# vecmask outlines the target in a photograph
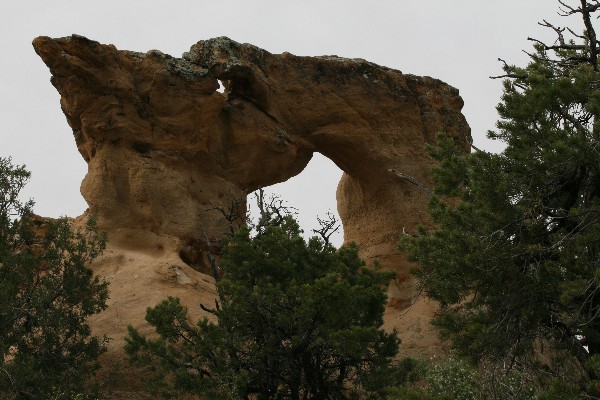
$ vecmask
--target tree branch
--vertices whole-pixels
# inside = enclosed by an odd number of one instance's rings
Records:
[[[587,48],[589,47],[584,45],[568,44],[564,44],[549,46],[547,45],[543,42],[539,40],[534,38],[528,37],[527,40],[535,42],[540,44],[545,47],[543,48],[546,50],[583,50]]]
[[[507,72],[507,73],[502,75],[496,76],[491,76],[488,78],[493,79],[509,78],[514,79],[525,79],[529,76],[526,74],[516,74],[510,73],[507,71],[509,71],[514,67],[509,66],[507,62],[503,59],[502,58],[498,58],[498,62],[499,61],[503,63],[503,70]]]
[[[388,171],[401,178],[406,180],[414,185],[421,191],[428,196],[432,196],[432,193],[430,189],[429,189],[414,177],[403,173],[395,169],[389,169]]]
[[[594,28],[591,21],[591,13],[600,8],[600,5],[589,5],[586,0],[581,0],[582,6],[582,11],[584,22],[586,29],[586,33],[589,39],[590,55],[591,61],[594,71],[598,72],[598,50],[596,46],[597,42],[596,35]]]
[[[320,236],[326,244],[329,244],[330,237],[337,231],[339,230],[340,226],[334,214],[327,210],[326,217],[328,219],[317,217],[317,220],[320,226],[320,229],[313,229],[312,231]]]

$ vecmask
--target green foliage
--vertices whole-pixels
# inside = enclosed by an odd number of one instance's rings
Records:
[[[389,390],[388,400],[394,400],[406,399],[423,400],[473,400],[488,399],[485,393],[486,380],[482,374],[466,362],[456,357],[451,357],[444,361],[433,359],[426,361],[421,361],[419,368],[420,376],[416,380]],[[512,397],[506,396],[501,399],[508,399]]]
[[[93,394],[73,393],[68,393],[55,389],[48,398],[50,400],[98,400],[99,398]]]
[[[10,159],[0,158],[0,396],[4,399],[47,399],[51,392],[61,393],[62,398],[88,392],[84,385],[97,367],[96,359],[103,352],[106,339],[92,336],[86,318],[104,309],[108,294],[107,283],[94,276],[85,265],[103,251],[105,239],[97,234],[93,222],[89,223],[84,232],[73,233],[66,218],[48,222],[45,234],[36,235],[34,217],[32,213],[32,202],[22,203],[18,200],[19,193],[28,181],[30,174],[22,167],[12,165]]]
[[[193,325],[188,322],[186,311],[177,298],[169,298],[147,311],[146,320],[157,329],[158,339],[147,339],[131,327],[126,349],[134,361],[147,365],[149,371],[157,367],[152,390],[176,397],[184,393],[202,394],[205,398],[224,399],[348,399],[376,392],[383,385],[381,378],[393,375],[389,366],[398,348],[399,341],[395,333],[386,333],[381,329],[385,300],[385,289],[392,275],[377,268],[367,270],[354,244],[337,250],[322,240],[314,237],[307,242],[302,238],[300,229],[293,217],[263,213],[257,229],[242,228],[225,244],[225,252],[220,267],[224,274],[218,285],[220,296],[219,306],[214,310],[215,322],[204,319]]]
[[[447,362],[434,365],[428,372],[426,376],[427,391],[432,397],[437,399],[458,400],[476,400],[480,391],[478,386],[479,382],[476,372],[466,363],[456,358],[450,358]]]
[[[440,302],[443,308],[435,323],[460,353],[474,361],[487,359],[505,363],[507,367],[543,369],[543,374],[572,382],[582,388],[580,368],[587,380],[595,378],[587,359],[600,353],[600,124],[600,74],[597,61],[597,44],[591,24],[581,36],[587,38],[583,43],[566,42],[562,36],[554,47],[537,43],[529,65],[524,68],[505,65],[504,93],[498,109],[501,118],[497,125],[498,130],[487,135],[491,138],[503,141],[507,147],[500,155],[480,151],[462,156],[450,140],[441,136],[431,152],[440,165],[434,170],[436,189],[429,206],[435,229],[421,229],[417,238],[403,240],[402,247],[423,267],[415,272],[427,294]],[[585,21],[598,8],[596,2],[582,1],[582,8],[566,8],[569,14],[581,14]],[[568,358],[566,363],[556,363],[556,355]]]
[[[568,399],[576,387],[559,379],[552,380],[542,388],[533,379],[532,375],[516,369],[509,371],[489,363],[478,366],[473,365],[452,354],[448,359],[442,361],[435,358],[419,361],[418,374],[413,380],[405,382],[387,390],[387,400],[503,400],[530,400],[546,398],[563,398]],[[555,397],[562,395],[566,397]]]
[[[575,385],[571,383],[560,380],[554,380],[546,391],[541,394],[538,398],[540,400],[574,400],[581,399],[580,392],[579,388]]]

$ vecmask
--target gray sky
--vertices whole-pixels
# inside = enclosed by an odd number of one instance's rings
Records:
[[[60,109],[58,92],[49,83],[50,72],[32,49],[31,40],[40,35],[59,37],[76,33],[103,43],[112,43],[119,49],[142,51],[157,49],[178,57],[196,41],[225,35],[236,41],[251,43],[274,53],[286,51],[298,55],[336,55],[352,58],[361,58],[408,73],[436,77],[458,88],[465,102],[464,113],[472,129],[475,145],[490,150],[499,149],[485,139],[485,131],[493,128],[497,118],[495,108],[501,96],[501,81],[487,78],[502,73],[498,57],[518,65],[526,64],[527,56],[520,50],[532,48],[527,36],[553,41],[553,37],[536,23],[544,18],[563,26],[568,21],[557,16],[557,3],[553,0],[302,0],[217,0],[110,0],[96,1],[72,0],[0,0],[0,156],[12,156],[15,163],[26,164],[33,176],[24,196],[35,198],[37,214],[53,217],[61,215],[78,216],[88,207],[79,192],[79,185],[86,172],[86,164],[77,151],[71,131]],[[308,231],[315,226],[316,216],[335,209],[335,190],[342,171],[324,157],[315,156],[303,174],[273,188],[300,211],[302,227]],[[566,0],[576,5],[578,1]]]

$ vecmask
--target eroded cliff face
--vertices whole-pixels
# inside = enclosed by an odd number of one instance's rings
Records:
[[[431,187],[430,161],[425,148],[439,130],[448,133],[468,152],[471,132],[461,112],[463,103],[456,89],[436,79],[409,75],[359,59],[346,59],[335,56],[301,57],[286,53],[276,55],[248,44],[241,44],[224,37],[198,42],[179,59],[154,50],[144,53],[124,51],[76,35],[58,39],[43,37],[35,39],[34,48],[51,70],[52,82],[61,95],[61,105],[74,134],[78,149],[88,164],[88,172],[80,189],[89,206],[88,211],[111,236],[109,252],[96,268],[124,289],[112,293],[113,308],[126,307],[133,324],[143,325],[144,308],[175,290],[195,304],[194,295],[212,296],[209,277],[192,270],[179,258],[180,251],[191,243],[220,238],[226,226],[221,214],[209,210],[215,206],[226,207],[231,198],[241,198],[258,188],[287,180],[302,171],[316,151],[323,154],[345,171],[337,190],[338,209],[344,226],[345,241],[356,241],[367,261],[377,260],[399,274],[391,289],[386,324],[400,329],[407,348],[413,346],[417,353],[431,344],[421,336],[430,334],[423,322],[434,308],[422,302],[405,312],[415,292],[407,263],[395,247],[403,230],[409,232],[420,224],[427,224],[427,196],[411,179]],[[147,271],[135,303],[126,301],[134,276],[142,276],[136,257],[162,266],[171,280],[151,280]],[[208,285],[178,285],[176,270]],[[122,261],[118,268],[106,260],[121,256],[132,261]],[[218,93],[219,80],[225,85],[225,93]],[[108,324],[110,309],[102,319]],[[199,264],[196,269],[203,273],[206,267]],[[417,319],[420,325],[410,332]]]

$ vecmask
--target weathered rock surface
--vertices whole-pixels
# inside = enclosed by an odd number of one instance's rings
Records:
[[[209,302],[214,293],[209,279],[182,262],[178,254],[191,244],[221,237],[226,223],[220,214],[207,209],[221,206],[258,188],[287,180],[302,171],[316,151],[333,160],[344,172],[337,191],[338,208],[344,227],[346,241],[356,241],[367,261],[377,260],[399,274],[391,289],[386,324],[401,331],[406,347],[417,354],[435,342],[426,322],[434,307],[422,301],[406,312],[416,291],[406,263],[395,246],[401,234],[427,222],[426,194],[410,180],[391,173],[391,168],[429,187],[431,161],[424,148],[439,130],[452,135],[467,152],[471,133],[461,111],[463,103],[456,89],[436,79],[409,75],[359,59],[346,59],[335,56],[300,57],[287,53],[275,55],[251,45],[220,38],[197,42],[179,59],[154,50],[144,53],[121,51],[76,35],[58,39],[43,37],[35,39],[34,48],[51,70],[52,82],[61,95],[61,105],[74,134],[78,149],[88,164],[88,172],[80,189],[89,206],[88,213],[96,217],[101,228],[110,233],[110,249],[94,268],[113,282],[110,309],[96,320],[96,329],[104,329],[112,337],[115,355],[118,351],[126,324],[142,325],[145,308],[174,292],[195,305],[197,295]],[[195,266],[198,271],[207,272],[201,253]],[[225,85],[225,93],[218,93],[219,80]]]

